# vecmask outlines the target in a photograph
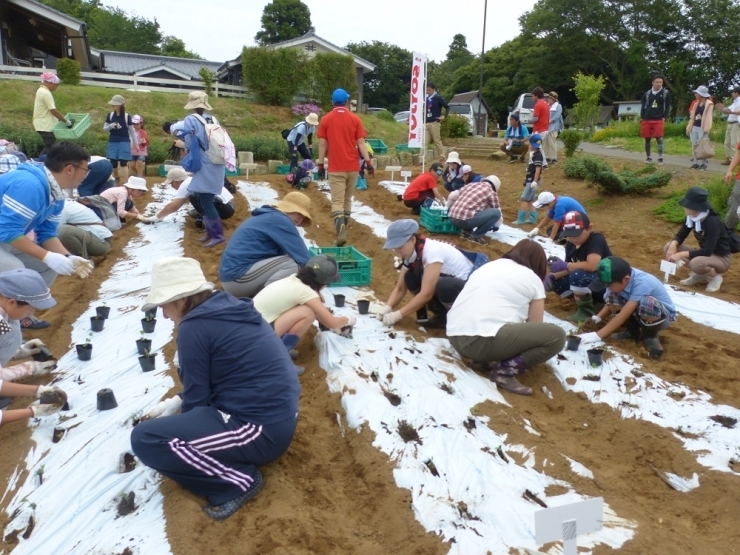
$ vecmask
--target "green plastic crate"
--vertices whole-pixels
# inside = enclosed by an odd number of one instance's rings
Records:
[[[169,165],[161,164],[159,167],[159,173],[160,177],[166,177],[169,170],[176,167],[181,167],[178,165]],[[235,177],[240,175],[240,170],[237,166],[233,172],[227,169],[225,173],[226,177]]]
[[[277,166],[277,174],[282,175],[286,175],[291,172],[290,171],[290,165],[281,165]]]
[[[401,145],[396,145],[395,148],[397,152],[407,152],[416,153],[420,152],[421,148],[412,148],[405,144],[399,144]]]
[[[451,223],[447,214],[447,209],[441,210],[433,210],[422,206],[420,216],[420,221],[421,225],[431,232],[439,234],[459,234],[460,229],[455,226]]]
[[[67,120],[74,119],[76,124],[71,128],[67,128],[63,122],[58,122],[52,130],[56,139],[60,140],[79,139],[91,125],[92,121],[89,114],[69,113],[65,116]]]
[[[384,142],[380,139],[366,139],[366,141],[372,148],[375,155],[380,154],[387,154],[388,149]]]
[[[353,247],[310,247],[309,252],[313,255],[326,254],[333,257],[337,262],[340,278],[339,282],[334,283],[329,286],[357,286],[370,284],[371,280],[372,263],[371,259],[362,254]]]

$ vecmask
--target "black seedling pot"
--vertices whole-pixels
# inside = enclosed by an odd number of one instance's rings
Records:
[[[154,331],[156,324],[156,319],[149,320],[143,319],[141,320],[142,330],[146,333],[151,333]]]
[[[370,302],[369,300],[358,300],[357,303],[359,314],[364,315],[368,314],[369,310]]]
[[[401,194],[397,194],[397,199],[398,201],[402,201],[403,199],[403,195]]]
[[[593,366],[601,366],[603,362],[603,357],[604,349],[589,349],[587,352],[589,363]]]
[[[136,339],[137,350],[139,354],[143,356],[146,355],[146,352],[151,350],[152,339]]]
[[[54,358],[50,350],[46,346],[42,346],[37,354],[32,355],[32,357],[35,361],[44,362]]]
[[[110,307],[104,306],[97,306],[96,309],[97,316],[101,318],[106,319],[109,317],[110,309]]]
[[[338,307],[343,307],[345,303],[345,295],[339,294],[334,294],[334,298],[335,306]]]
[[[105,319],[101,317],[96,316],[90,318],[92,331],[96,332],[100,332],[104,329]]]
[[[105,388],[100,390],[97,394],[97,409],[101,411],[109,410],[118,407],[117,402],[115,398],[114,392],[109,388]]]
[[[91,359],[92,351],[92,344],[77,344],[76,347],[78,359],[82,361],[88,361]]]
[[[145,317],[149,317],[150,318],[155,319],[157,314],[157,307],[156,306],[155,308],[145,311]]]
[[[157,354],[153,354],[148,356],[142,356],[138,357],[139,362],[143,372],[147,372],[151,371],[155,369],[156,355]]]
[[[572,351],[577,351],[581,342],[581,338],[577,336],[566,336],[567,343],[566,344],[566,349]]]

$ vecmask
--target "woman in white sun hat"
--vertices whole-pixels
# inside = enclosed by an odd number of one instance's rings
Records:
[[[203,222],[207,239],[203,247],[212,247],[225,241],[222,223],[214,204],[216,195],[220,194],[224,183],[226,166],[221,164],[213,164],[206,154],[209,144],[208,134],[205,125],[209,123],[218,124],[218,120],[209,113],[212,108],[208,101],[208,95],[202,91],[194,91],[189,94],[188,101],[184,108],[194,112],[184,119],[184,135],[183,140],[186,151],[200,151],[200,168],[193,172],[189,188],[190,194],[196,194],[204,211]]]
[[[288,150],[290,161],[290,168],[292,172],[298,167],[298,153],[302,156],[303,160],[312,160],[313,156],[312,145],[312,141],[316,128],[319,124],[319,119],[317,113],[310,113],[305,119],[294,126],[290,131],[287,137]]]
[[[457,152],[451,151],[448,155],[445,164],[445,168],[442,177],[444,187],[449,191],[452,191],[462,186],[462,174],[461,169],[464,164],[461,160]]]
[[[121,220],[132,219],[137,217],[139,213],[134,204],[132,199],[138,198],[148,191],[145,178],[135,177],[131,177],[122,186],[109,188],[99,195],[109,201],[113,206]]]
[[[106,154],[113,167],[113,175],[119,183],[128,179],[128,163],[132,160],[131,149],[131,144],[137,141],[136,134],[131,116],[126,113],[124,97],[118,94],[113,96],[108,103],[114,110],[106,115],[103,130],[110,133]]]
[[[219,520],[227,518],[262,489],[262,477],[257,467],[272,463],[286,451],[292,440],[296,425],[300,388],[295,367],[284,344],[248,299],[238,299],[223,291],[214,290],[214,285],[206,280],[198,262],[194,259],[167,257],[154,262],[150,292],[142,311],[161,306],[165,317],[172,320],[177,328],[178,373],[183,389],[181,393],[156,405],[132,431],[131,444],[135,455],[146,465],[169,477],[198,496],[205,497],[209,504],[203,508],[208,517]]]

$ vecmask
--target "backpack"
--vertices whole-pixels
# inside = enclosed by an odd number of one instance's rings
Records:
[[[727,230],[730,245],[731,253],[734,254],[740,253],[740,236],[735,232],[733,232],[725,223],[725,227]]]
[[[85,197],[77,198],[77,202],[91,209],[102,221],[105,226],[111,231],[116,231],[121,229],[121,221],[111,203],[106,199],[99,195],[93,195]]]
[[[287,140],[289,136],[293,129],[294,129],[303,123],[303,121],[301,121],[292,128],[287,128],[282,130],[281,133],[281,137],[285,140]]]
[[[207,157],[213,164],[220,165],[226,165],[228,169],[233,171],[236,167],[236,154],[235,147],[227,132],[218,122],[215,118],[212,118],[212,123],[208,123],[205,118],[198,114],[194,114],[197,119],[204,125],[208,141],[207,149],[200,145],[205,152]]]

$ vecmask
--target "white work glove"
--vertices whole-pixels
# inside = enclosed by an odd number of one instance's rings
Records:
[[[530,183],[530,188],[532,192],[536,192],[539,186],[538,182],[534,181]]]
[[[740,218],[740,208],[739,206],[736,213],[739,218]]]
[[[63,407],[64,403],[60,404],[33,404],[28,407],[32,412],[34,418],[50,416],[56,413]]]
[[[69,256],[49,251],[42,260],[51,270],[60,275],[71,276],[75,271],[75,265],[71,255]]]
[[[144,223],[151,224],[158,223],[162,221],[162,219],[156,216],[152,216],[148,217],[140,214],[136,216],[137,220]]]
[[[595,315],[594,315],[590,318],[593,323],[598,324],[602,322],[602,320],[599,316]]]
[[[67,400],[67,395],[61,388],[54,386],[46,386],[42,385],[37,388],[36,396],[42,404],[58,404],[63,405]]]
[[[357,320],[357,318],[353,315],[349,315],[344,317],[347,318],[348,322],[346,325],[349,326],[353,326],[356,324]]]
[[[447,199],[443,197],[439,198],[436,199],[436,200],[440,205],[444,207],[447,206]]]
[[[684,259],[679,259],[676,263],[676,268],[679,269],[683,267],[686,263]]]
[[[70,255],[69,259],[72,259],[74,266],[74,273],[82,279],[84,279],[90,276],[94,268],[94,264],[90,261],[84,258],[74,255]]]
[[[40,352],[40,348],[47,346],[39,339],[33,339],[23,343],[13,357],[14,360],[23,359],[31,357],[31,356]]]
[[[528,233],[528,237],[532,238],[538,235],[540,231],[540,229],[539,227],[535,227]]]
[[[384,315],[382,319],[382,323],[387,326],[392,326],[399,322],[403,317],[400,311],[394,311]]]
[[[579,335],[582,344],[590,344],[599,343],[603,340],[599,336],[597,332],[592,332]]]
[[[370,311],[378,317],[381,321],[384,316],[392,312],[392,308],[390,306],[380,303],[372,303],[370,307]]]
[[[114,122],[110,124],[110,127],[113,129],[121,129],[122,126],[118,123]]]
[[[32,361],[28,363],[32,370],[33,375],[43,375],[48,373],[55,368],[57,364],[57,360],[50,360],[44,362],[36,361]]]
[[[167,399],[160,402],[153,408],[143,416],[142,420],[148,420],[156,418],[178,414],[180,411],[182,403],[182,398],[177,395],[171,398]]]

